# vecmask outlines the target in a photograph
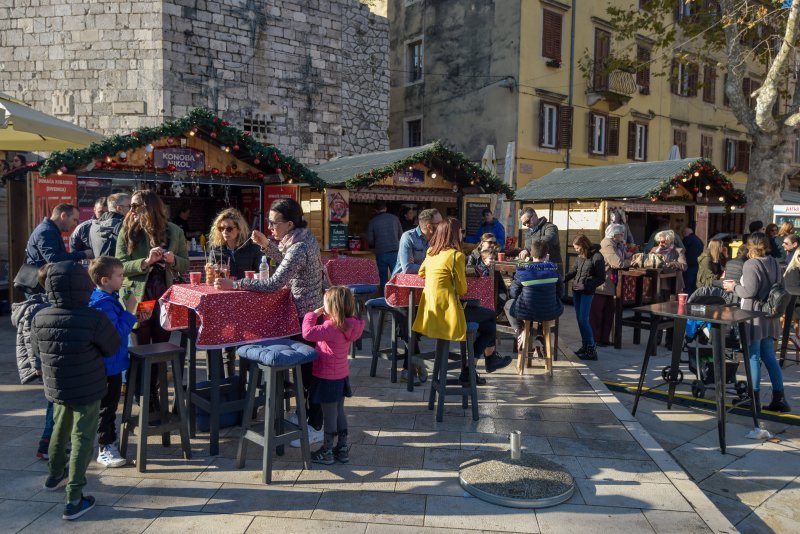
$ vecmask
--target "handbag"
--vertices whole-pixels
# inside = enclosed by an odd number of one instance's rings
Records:
[[[38,274],[39,268],[35,266],[25,263],[27,264],[22,264],[13,281],[14,288],[21,291],[25,291],[37,293],[43,291],[43,288],[39,285],[38,278]]]

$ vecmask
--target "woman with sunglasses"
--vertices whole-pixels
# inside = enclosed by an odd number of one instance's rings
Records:
[[[245,271],[258,271],[262,253],[260,247],[249,239],[250,235],[249,226],[239,210],[232,208],[227,208],[217,215],[212,224],[209,235],[210,253],[214,254],[215,260],[229,266],[229,273],[231,277],[238,279],[245,279]]]
[[[492,250],[499,251],[500,249],[498,242],[494,234],[486,232],[482,235],[479,243],[467,258],[467,267],[471,267],[481,271],[482,274],[488,274],[484,273],[482,268],[484,264],[482,258],[483,251]]]

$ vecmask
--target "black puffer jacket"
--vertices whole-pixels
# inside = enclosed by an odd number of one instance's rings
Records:
[[[17,329],[16,344],[16,355],[19,374],[21,383],[25,384],[37,378],[37,372],[41,367],[41,363],[35,355],[31,346],[30,333],[32,318],[40,311],[50,306],[45,293],[36,293],[24,302],[13,304],[11,318],[13,326]]]
[[[34,316],[31,326],[31,344],[33,352],[41,358],[45,395],[49,401],[67,405],[85,405],[101,399],[106,394],[107,382],[103,358],[115,354],[120,345],[120,338],[114,326],[105,314],[87,306],[94,288],[85,268],[71,261],[62,261],[50,268],[45,285],[46,292],[51,305]]]
[[[574,283],[582,283],[585,289],[575,292],[587,295],[593,295],[597,287],[601,286],[604,282],[606,277],[604,257],[599,252],[600,248],[599,245],[592,245],[589,250],[588,258],[579,255],[571,269],[565,276],[564,282],[568,282],[574,279]]]

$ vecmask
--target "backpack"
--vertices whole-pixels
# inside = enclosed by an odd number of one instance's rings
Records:
[[[754,299],[753,310],[766,313],[768,318],[777,318],[783,316],[789,303],[791,296],[784,287],[780,272],[776,282],[771,284],[766,299]],[[756,260],[758,267],[763,273],[767,282],[771,282],[765,267],[761,261]]]

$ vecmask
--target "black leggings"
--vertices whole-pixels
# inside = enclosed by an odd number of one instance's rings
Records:
[[[338,447],[346,446],[348,429],[346,416],[344,410],[344,396],[338,402],[322,403],[321,406],[324,422],[324,448],[332,448],[334,439],[338,434]]]

